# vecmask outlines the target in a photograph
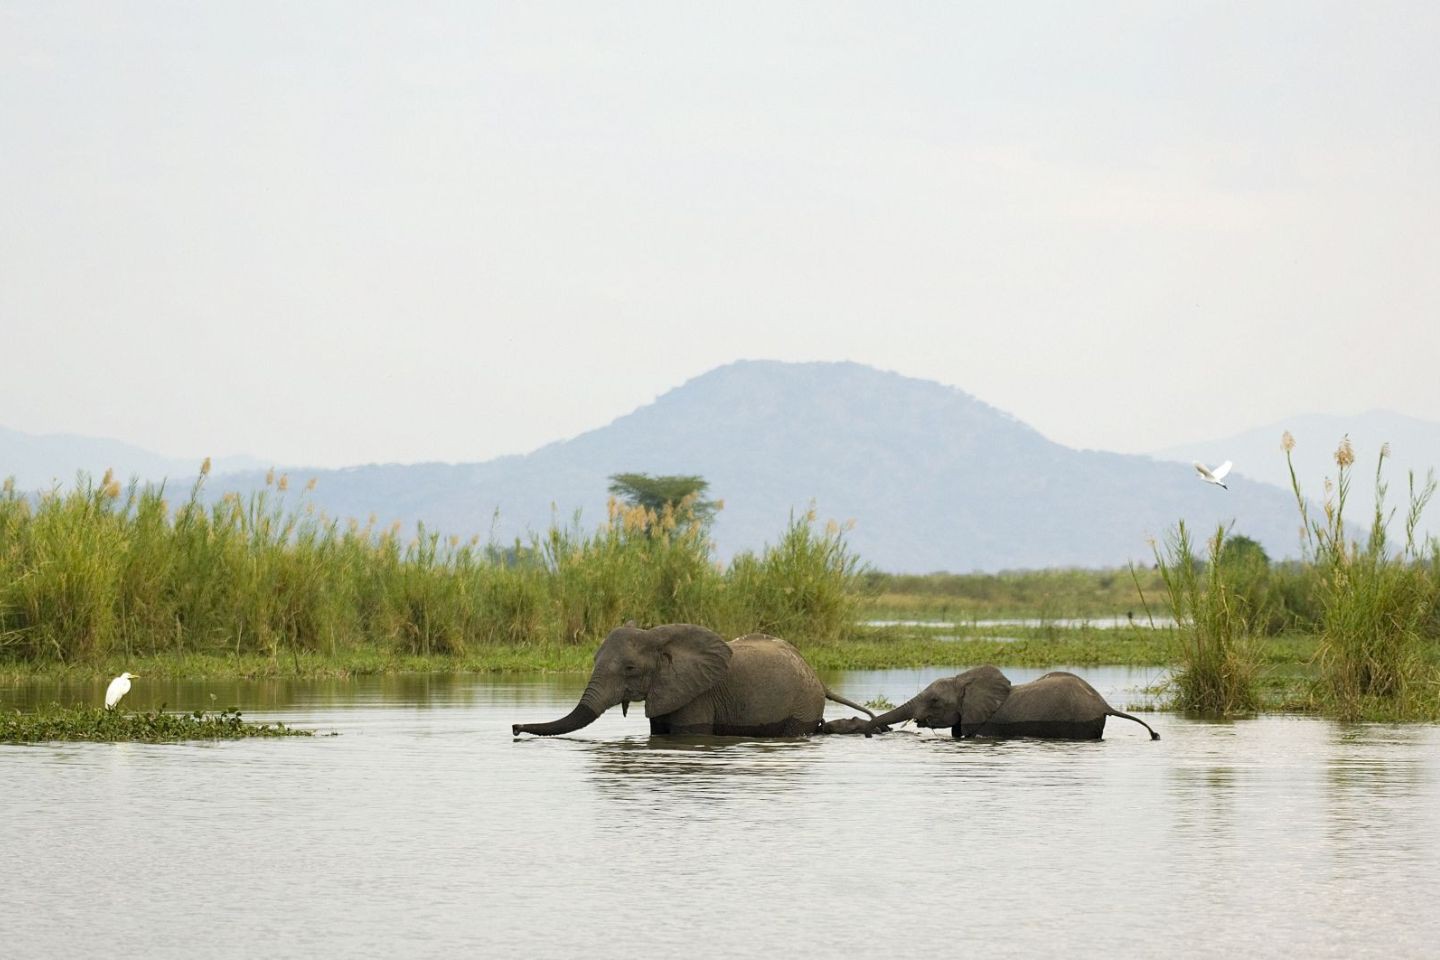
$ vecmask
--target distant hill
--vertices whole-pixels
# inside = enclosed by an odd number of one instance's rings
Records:
[[[169,458],[127,443],[108,439],[65,434],[34,435],[0,427],[0,478],[14,477],[19,488],[29,490],[48,489],[57,484],[67,486],[73,483],[78,471],[84,471],[97,480],[107,469],[113,469],[118,478],[126,482],[133,476],[152,481],[173,478],[189,483],[198,475],[203,456],[190,459]],[[211,467],[215,474],[237,471],[252,471],[265,465],[262,461],[246,456],[216,458]]]
[[[1388,535],[1392,542],[1403,535],[1403,517],[1407,508],[1407,471],[1413,470],[1420,482],[1431,468],[1440,473],[1440,424],[1408,417],[1394,412],[1378,410],[1352,416],[1312,414],[1299,415],[1223,439],[1177,445],[1154,453],[1156,458],[1184,461],[1198,460],[1211,464],[1229,459],[1235,462],[1235,470],[1255,479],[1290,489],[1290,478],[1280,440],[1287,429],[1297,442],[1292,454],[1302,491],[1314,501],[1322,499],[1324,477],[1336,477],[1335,451],[1344,436],[1349,436],[1357,459],[1346,509],[1347,518],[1367,528],[1374,509],[1374,476],[1377,457],[1384,442],[1392,445],[1384,475],[1389,487],[1387,505],[1398,509]],[[1433,502],[1422,517],[1421,531],[1440,538],[1440,502]]]
[[[855,364],[740,361],[706,373],[602,428],[516,456],[474,464],[373,465],[292,475],[292,495],[312,475],[319,481],[313,501],[330,515],[425,523],[447,533],[492,535],[500,542],[546,528],[553,516],[565,523],[578,508],[587,527],[604,519],[609,475],[621,472],[701,474],[725,505],[713,528],[718,551],[725,557],[776,538],[790,517],[815,504],[821,518],[857,521],[849,540],[863,559],[881,570],[915,572],[1110,565],[1153,560],[1146,538],[1161,537],[1181,517],[1205,534],[1221,521],[1262,542],[1275,557],[1296,554],[1298,517],[1288,492],[1238,476],[1228,492],[1200,483],[1189,468],[1140,456],[1071,449],[1047,440],[1031,427],[957,389]],[[255,489],[264,485],[263,473],[230,475],[210,491]]]

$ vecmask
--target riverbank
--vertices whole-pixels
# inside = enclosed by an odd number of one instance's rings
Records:
[[[290,650],[273,655],[215,652],[191,653],[164,652],[131,657],[116,655],[71,662],[0,660],[0,684],[47,678],[104,678],[126,670],[144,677],[238,679],[274,677],[329,678],[404,673],[587,673],[595,656],[593,645],[525,644],[474,648],[462,654],[405,654],[381,647],[343,648],[334,653]],[[806,660],[819,670],[961,667],[984,663],[1011,666],[1101,665],[1166,666],[1174,660],[1174,635],[1167,629],[1075,627],[1009,627],[1002,639],[987,631],[949,625],[913,626],[862,629],[852,641],[799,643]],[[1278,665],[1305,665],[1313,657],[1318,641],[1313,635],[1284,635],[1259,641],[1261,662]]]
[[[112,477],[34,498],[0,485],[0,684],[43,678],[105,678],[125,671],[154,678],[337,678],[387,674],[588,672],[598,643],[622,621],[703,623],[727,637],[762,631],[791,641],[818,670],[914,668],[1144,666],[1186,677],[1194,675],[1194,652],[1226,640],[1218,676],[1243,679],[1240,696],[1210,705],[1172,696],[1171,700],[1222,717],[1297,702],[1345,719],[1432,718],[1439,715],[1440,548],[1427,560],[1408,550],[1403,562],[1389,556],[1379,536],[1362,552],[1347,546],[1324,563],[1272,564],[1255,542],[1217,532],[1208,562],[1194,560],[1185,539],[1158,550],[1154,569],[1049,570],[988,574],[893,575],[864,569],[836,523],[820,525],[813,512],[793,519],[773,544],[720,563],[703,522],[683,503],[654,511],[612,503],[607,520],[589,532],[572,523],[507,546],[446,538],[420,527],[407,542],[395,528],[382,531],[287,507],[268,492],[207,502],[203,469],[186,500],[173,507],[156,488],[131,486],[127,494]],[[1329,679],[1329,702],[1317,701],[1310,676],[1322,667]],[[1178,592],[1165,574],[1182,568],[1192,573]],[[1325,543],[1347,543],[1338,527],[1315,534]]]
[[[383,648],[352,648],[333,654],[291,650],[277,656],[224,653],[162,653],[127,659],[118,656],[69,663],[0,661],[0,688],[36,681],[100,681],[126,670],[151,680],[340,680],[370,676],[570,674],[583,677],[593,666],[594,647],[553,644],[496,646],[462,654],[402,655]],[[1175,631],[1165,628],[1011,627],[1003,640],[980,632],[956,635],[954,625],[913,626],[864,629],[853,641],[801,644],[805,659],[820,672],[903,669],[959,670],[987,662],[1005,668],[1077,669],[1112,666],[1154,668],[1156,701],[1163,704],[1173,699],[1167,686],[1175,660]],[[1322,642],[1317,635],[1296,633],[1255,640],[1257,712],[1328,714],[1330,710],[1318,689],[1316,658]],[[1379,722],[1440,721],[1440,703],[1428,707],[1402,709],[1382,701],[1368,705],[1363,719]],[[1153,702],[1120,704],[1131,711],[1154,709]]]

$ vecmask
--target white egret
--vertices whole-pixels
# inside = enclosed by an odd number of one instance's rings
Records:
[[[107,710],[113,709],[130,690],[132,678],[139,678],[139,675],[135,675],[128,672],[122,672],[122,674],[113,679],[107,688],[105,699],[105,706]]]
[[[1194,466],[1203,481],[1218,485],[1228,490],[1228,486],[1223,481],[1233,467],[1232,462],[1227,460],[1212,471],[1200,462],[1194,462]]]

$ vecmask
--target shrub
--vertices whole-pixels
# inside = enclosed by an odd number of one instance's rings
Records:
[[[1191,551],[1191,540],[1183,520],[1163,548],[1155,546],[1155,554],[1176,623],[1175,629],[1178,642],[1178,664],[1172,679],[1177,707],[1217,716],[1253,711],[1258,705],[1256,681],[1257,669],[1250,629],[1260,552],[1232,549],[1221,526],[1209,541],[1209,562],[1202,566]]]
[[[1283,441],[1294,492],[1305,528],[1307,549],[1314,572],[1321,638],[1318,654],[1322,675],[1318,694],[1339,717],[1435,715],[1438,711],[1436,670],[1422,656],[1422,638],[1432,623],[1436,605],[1435,562],[1426,563],[1414,536],[1421,515],[1436,489],[1433,473],[1419,485],[1410,473],[1404,547],[1393,551],[1387,544],[1387,527],[1394,514],[1385,512],[1384,465],[1390,451],[1383,445],[1375,468],[1376,505],[1364,545],[1348,534],[1344,514],[1355,456],[1347,436],[1335,451],[1337,475],[1333,483],[1327,478],[1321,516],[1311,517],[1290,457],[1295,443],[1287,432]]]

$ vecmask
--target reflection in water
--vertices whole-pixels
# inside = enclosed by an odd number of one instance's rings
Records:
[[[281,956],[491,955],[531,957],[789,955],[804,941],[838,953],[876,942],[888,953],[976,950],[1004,955],[1143,956],[1427,956],[1440,934],[1430,903],[1440,868],[1440,728],[1335,724],[1314,718],[1265,717],[1220,724],[1161,714],[1161,742],[1120,724],[1100,742],[954,741],[945,731],[771,741],[648,737],[644,718],[612,711],[565,738],[512,738],[511,722],[568,711],[585,677],[405,677],[332,681],[158,684],[132,692],[181,710],[229,700],[247,711],[343,733],[337,738],[209,744],[0,746],[0,857],[13,868],[0,872],[0,953],[21,958],[102,953],[118,934],[133,955],[159,958]],[[826,683],[846,697],[900,702],[949,669],[827,674]],[[1155,671],[1078,670],[1115,704],[1134,702]],[[104,686],[0,688],[4,704],[37,702]],[[1017,683],[1045,671],[1011,671]]]
[[[1413,869],[1422,868],[1438,851],[1433,843],[1428,850],[1424,841],[1427,824],[1415,822],[1414,811],[1437,792],[1435,766],[1426,762],[1426,728],[1370,724],[1336,726],[1329,740],[1330,754],[1325,780],[1328,796],[1326,838],[1331,871],[1363,888],[1371,899],[1386,899],[1385,891],[1394,880],[1397,866]],[[1373,851],[1394,848],[1395,857],[1376,858]]]
[[[663,805],[675,802],[713,804],[777,794],[792,786],[794,780],[811,768],[807,755],[817,749],[818,742],[810,739],[750,740],[722,737],[650,737],[588,743],[588,777],[601,796],[618,800],[632,800]],[[690,812],[704,816],[705,805]]]
[[[472,706],[490,697],[497,686],[514,692],[516,704],[551,705],[558,690],[576,698],[584,686],[583,678],[550,674],[510,674],[500,680],[453,673],[406,673],[345,678],[297,679],[284,678],[230,679],[141,678],[135,681],[123,707],[136,712],[165,708],[172,710],[219,709],[237,705],[248,711],[300,708],[351,707],[375,704],[402,705],[407,707]],[[0,688],[0,706],[29,710],[48,703],[102,705],[108,679],[74,680],[38,680]]]

